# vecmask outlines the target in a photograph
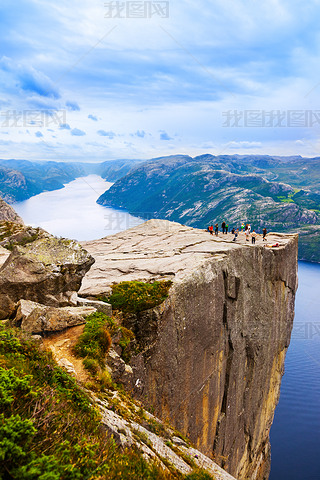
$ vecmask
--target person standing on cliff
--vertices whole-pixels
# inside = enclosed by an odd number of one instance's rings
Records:
[[[267,229],[264,227],[262,231],[263,233],[263,241],[265,241],[268,239],[266,237],[267,233]]]
[[[218,231],[219,226],[218,228],[218,223],[216,223],[215,226],[215,235],[218,236],[218,232],[219,230]]]
[[[235,231],[234,235],[235,235],[232,241],[236,241],[239,233],[239,229],[237,228]]]
[[[241,225],[241,232],[242,234],[245,226],[243,222]]]
[[[213,234],[213,225],[210,225],[208,228],[209,231],[212,236]]]
[[[254,229],[251,234],[252,242],[252,244],[255,244],[256,240],[257,234]]]
[[[225,233],[228,234],[228,229],[229,225],[227,224],[226,223],[225,229]]]
[[[226,224],[224,220],[221,225],[222,229],[222,232],[224,235],[225,231]]]

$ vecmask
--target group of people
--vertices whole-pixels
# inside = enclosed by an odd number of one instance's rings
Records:
[[[240,229],[241,227],[241,233],[243,233],[244,231],[246,241],[250,242],[249,241],[250,236],[251,238],[251,244],[255,244],[258,234],[255,232],[254,228],[251,232],[251,225],[247,223],[247,224],[242,223]],[[214,227],[212,223],[207,229],[212,236],[214,231],[217,237],[218,236],[219,230],[219,226],[217,222]],[[223,234],[227,234],[228,232],[229,226],[224,220],[221,225],[222,232]],[[238,236],[240,232],[239,233],[239,228],[232,228],[231,232],[234,236],[233,241],[237,241]],[[266,241],[267,229],[263,228],[262,232],[263,240],[264,241]]]
[[[217,222],[213,228],[213,225],[210,225],[207,229],[212,236],[214,231],[216,236],[218,236],[219,230],[219,226]],[[223,221],[221,225],[222,231],[223,234],[227,234],[229,226]]]

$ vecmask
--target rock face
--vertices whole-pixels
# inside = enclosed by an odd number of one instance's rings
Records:
[[[76,242],[65,239],[59,239],[48,235],[23,246],[15,246],[12,252],[0,268],[0,319],[7,318],[14,312],[17,302],[21,299],[31,300],[46,305],[56,307],[66,306],[72,304],[77,305],[76,293],[80,287],[82,278],[94,262],[93,258]]]
[[[21,218],[10,205],[8,205],[1,197],[0,200],[0,222],[5,221],[7,221],[19,223],[23,224],[23,220]]]
[[[190,463],[199,468],[204,469],[217,480],[235,480],[233,477],[223,470],[215,463],[199,451],[187,445],[182,439],[175,436],[173,430],[148,412],[144,412],[145,419],[144,421],[145,427],[133,420],[126,420],[115,412],[111,410],[113,400],[122,403],[120,398],[116,393],[111,401],[100,399],[91,394],[94,403],[100,410],[102,418],[102,424],[104,428],[115,440],[120,445],[126,448],[133,445],[142,452],[145,459],[153,461],[160,465],[164,471],[170,472],[163,461],[169,462],[177,471],[184,475],[191,474],[193,470]],[[150,429],[150,423],[161,428],[161,435],[153,433]]]
[[[131,359],[135,383],[134,394],[149,406],[153,406],[157,415],[169,421],[192,440],[196,447],[238,479],[268,479],[270,460],[269,432],[278,398],[286,351],[289,344],[294,314],[294,301],[297,284],[297,236],[273,234],[268,236],[268,246],[259,237],[255,245],[249,244],[240,233],[239,243],[232,242],[233,235],[211,236],[206,232],[166,221],[153,220],[122,233],[83,244],[97,261],[84,279],[80,293],[87,296],[107,292],[111,283],[126,280],[147,280],[171,279],[173,283],[167,299],[160,306],[141,314],[135,334],[144,339],[142,351]],[[270,247],[278,242],[278,247]]]

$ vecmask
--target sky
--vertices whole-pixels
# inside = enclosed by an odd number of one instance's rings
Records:
[[[14,158],[34,160],[85,161],[93,162],[119,158],[144,159],[175,154],[254,154],[320,156],[320,70],[319,65],[320,43],[320,0],[299,1],[295,0],[197,0],[139,1],[55,0],[18,0],[14,2],[0,2],[0,158]]]

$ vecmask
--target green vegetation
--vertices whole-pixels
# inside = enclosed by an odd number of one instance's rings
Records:
[[[203,470],[198,470],[190,474],[185,477],[185,480],[212,480],[213,477]]]
[[[83,364],[84,368],[90,371],[93,376],[96,376],[99,371],[100,367],[99,362],[95,359],[86,357],[86,358],[83,359]]]
[[[120,449],[112,439],[107,439],[101,427],[99,413],[91,404],[89,399],[77,384],[75,380],[54,362],[50,352],[40,351],[34,342],[25,337],[20,330],[0,326],[0,478],[4,480],[18,479],[23,480],[119,480],[181,480],[185,478],[191,480],[204,480],[211,479],[210,475],[193,477],[181,475],[174,470],[165,472],[155,464],[147,462],[136,449]]]
[[[118,345],[122,348],[121,358],[127,363],[130,361],[132,352],[132,345],[135,341],[135,336],[133,332],[129,329],[121,325],[116,321],[114,317],[109,317],[102,313],[97,313],[99,314],[94,314],[95,317],[99,317],[101,319],[105,319],[108,330],[111,336],[118,335],[119,337],[118,342],[117,340]],[[88,319],[92,316],[88,317]]]
[[[85,358],[85,367],[91,371],[96,369],[98,372],[98,366],[104,367],[105,359],[111,345],[111,338],[107,327],[108,323],[108,319],[106,315],[97,311],[87,317],[87,322],[82,333],[79,338],[77,343],[74,348],[75,353],[80,357]]]
[[[172,285],[172,281],[156,281],[152,283],[148,283],[139,281],[126,281],[112,286],[112,295],[108,298],[102,299],[109,302],[114,309],[121,310],[126,313],[135,313],[152,308],[162,303],[167,298],[170,286]]]
[[[162,424],[151,418],[152,419],[148,419],[148,424],[147,422],[146,428],[153,433],[164,438],[168,437],[168,434],[165,428]]]
[[[106,449],[115,448],[112,442],[106,444],[99,432],[99,416],[91,406],[88,398],[79,388],[73,378],[55,364],[49,352],[40,352],[32,341],[19,337],[22,333],[0,327],[0,407],[2,412],[0,416],[0,478],[26,480],[40,480],[81,479],[91,475],[92,471],[102,472],[104,470],[99,465],[105,460]]]
[[[289,194],[288,197],[282,196],[277,196],[276,199],[278,202],[287,203],[294,203],[294,201]]]

